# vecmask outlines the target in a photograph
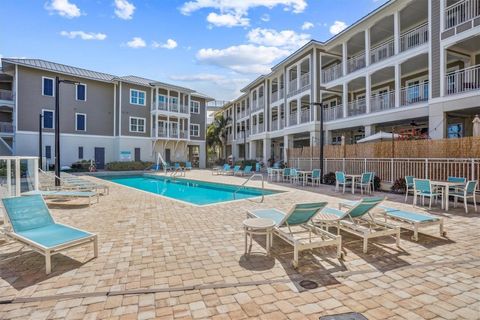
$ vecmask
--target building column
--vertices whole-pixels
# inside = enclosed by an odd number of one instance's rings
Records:
[[[171,90],[167,89],[167,101],[166,105],[167,111],[170,111],[170,91]]]
[[[348,83],[344,82],[343,85],[342,101],[343,111],[343,117],[345,118],[349,115],[347,114],[348,106]]]
[[[367,74],[365,78],[366,92],[365,97],[366,109],[366,113],[370,113],[371,111],[371,78],[370,74]]]
[[[271,156],[271,139],[267,138],[264,138],[263,141],[263,162],[266,167]]]
[[[301,111],[301,99],[299,99],[301,98],[297,99],[297,125],[300,124],[301,114],[300,115]]]
[[[400,107],[401,101],[401,93],[402,95],[401,88],[401,65],[397,63],[396,65],[395,63],[395,76],[394,74],[395,80],[395,107]]]
[[[253,141],[253,140],[249,142],[249,150],[247,159],[255,159],[256,157],[256,141]]]
[[[344,42],[342,45],[342,58],[343,74],[344,76],[347,75],[347,69],[348,53],[347,42]]]
[[[288,135],[285,135],[284,137],[284,141],[283,154],[284,152],[283,159],[284,163],[287,163],[288,161],[288,154],[287,150],[290,146],[290,140]]]
[[[296,65],[297,67],[297,90],[300,89],[301,85],[300,77],[301,75],[301,70],[300,72],[301,65],[299,61]]]
[[[324,143],[325,145],[333,143],[332,142],[332,131],[330,130],[325,130],[324,133],[325,131]]]
[[[155,136],[158,140],[158,123],[159,125],[158,117],[159,99],[159,88],[157,87],[155,88],[156,94],[156,105],[155,122],[155,127],[156,133],[155,131]]]
[[[371,136],[371,135],[375,134],[375,125],[368,125],[364,126],[365,133],[365,137]]]
[[[366,66],[369,66],[370,64],[370,59],[371,55],[370,50],[370,28],[367,28],[365,31],[365,60]]]
[[[321,135],[319,131],[311,131],[310,134],[310,146],[312,147],[318,145],[320,145],[320,135]]]
[[[207,154],[206,147],[206,143],[204,142],[199,144],[199,167],[203,169],[204,168],[206,168],[206,157],[207,159],[206,152]]]
[[[394,12],[394,50],[396,56],[400,51],[400,20],[399,11],[395,11],[397,12]]]
[[[170,118],[167,114],[167,121],[166,125],[167,131],[167,137],[170,137]]]
[[[441,139],[446,138],[447,118],[441,107],[440,109],[438,105],[429,105],[429,137],[432,139]]]

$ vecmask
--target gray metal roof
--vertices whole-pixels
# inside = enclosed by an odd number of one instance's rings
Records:
[[[136,76],[132,75],[127,75],[129,76],[116,77],[112,80],[121,81],[123,81],[131,83],[140,85],[145,86],[151,87],[153,82],[155,82],[155,80],[153,80]]]
[[[21,65],[60,73],[75,76],[97,80],[104,81],[111,81],[116,76],[86,69],[66,65],[39,59],[26,59],[6,58],[2,58],[2,64],[3,62]]]

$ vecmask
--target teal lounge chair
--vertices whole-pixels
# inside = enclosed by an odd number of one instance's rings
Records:
[[[192,170],[193,166],[192,168],[192,163],[189,161],[187,161],[185,167],[186,170]]]
[[[226,173],[225,172],[230,170],[230,168],[229,164],[224,164],[223,167],[214,167],[212,170],[212,175],[217,174],[217,175],[222,174]]]
[[[396,237],[396,244],[398,248],[400,244],[400,227],[375,219],[371,211],[385,199],[381,198],[364,198],[345,211],[343,211],[341,205],[339,209],[331,208],[326,208],[320,213],[326,214],[330,217],[335,216],[338,218],[334,219],[315,220],[315,223],[322,227],[328,227],[332,226],[337,228],[338,235],[341,230],[357,236],[363,238],[363,252],[367,254],[368,246],[368,240],[372,238],[387,236],[392,236]]]
[[[264,218],[273,220],[275,222],[274,233],[279,237],[294,247],[293,267],[298,267],[299,254],[300,251],[312,249],[327,246],[337,246],[337,257],[341,259],[341,236],[332,234],[316,226],[312,223],[312,219],[328,204],[325,202],[320,202],[316,203],[306,203],[294,205],[291,210],[287,213],[272,208],[268,209],[258,209],[247,211],[247,218]],[[274,243],[271,239],[270,243]]]
[[[250,165],[248,166],[244,166],[246,167],[242,170],[237,170],[239,171],[235,172],[235,175],[239,174],[240,175],[244,176],[252,173],[252,168],[254,168]]]
[[[237,166],[234,166],[233,170],[231,170],[228,172],[226,173],[233,173],[231,174],[235,175],[239,172],[241,167],[240,165],[235,165]]]
[[[75,228],[62,224],[56,223],[50,213],[48,208],[40,195],[26,196],[7,198],[2,199],[3,204],[5,211],[5,236],[20,242],[30,247],[45,256],[47,274],[51,273],[51,256],[63,250],[93,242],[94,250],[94,257],[98,257],[98,252],[97,235]]]

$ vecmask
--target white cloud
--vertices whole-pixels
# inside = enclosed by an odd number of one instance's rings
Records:
[[[114,12],[118,18],[119,17],[121,19],[128,20],[132,19],[134,11],[135,11],[135,6],[131,3],[126,0],[115,0],[114,4],[115,8]]]
[[[263,14],[260,19],[264,22],[269,22],[270,20],[270,15],[268,14]]]
[[[131,48],[141,48],[146,47],[146,42],[140,37],[134,37],[131,41],[127,42],[127,46]]]
[[[290,10],[296,13],[300,13],[304,11],[307,6],[306,0],[193,0],[184,3],[180,10],[182,14],[187,15],[203,8],[212,8],[220,10],[223,12],[230,11],[246,14],[249,9],[262,6],[270,9],[278,5],[283,5],[286,10]]]
[[[61,31],[60,34],[61,35],[71,39],[79,38],[83,40],[105,40],[107,36],[106,34],[102,33],[98,33],[79,31]]]
[[[227,27],[244,26],[248,26],[250,22],[248,18],[242,16],[237,14],[219,14],[212,12],[207,17],[207,21],[213,25],[219,27]]]
[[[306,23],[305,21],[301,27],[302,30],[308,30],[314,27],[314,24],[311,22],[306,21]]]
[[[281,47],[287,49],[295,49],[302,46],[309,41],[311,35],[302,33],[299,34],[294,31],[290,30],[277,31],[273,29],[266,29],[256,28],[249,31],[247,35],[249,42],[259,45],[271,46],[276,47]]]
[[[332,35],[335,35],[341,32],[347,28],[348,27],[346,23],[342,21],[338,21],[337,19],[330,27],[329,30]]]
[[[178,45],[176,41],[172,39],[168,39],[165,43],[159,43],[154,41],[152,44],[152,45],[154,48],[158,48],[173,49],[177,47]]]
[[[249,74],[256,73],[268,73],[270,69],[270,64],[279,58],[286,57],[290,52],[287,50],[275,47],[257,46],[250,44],[246,44],[244,45],[232,46],[222,49],[216,49],[208,48],[199,50],[196,55],[197,60],[201,63],[227,68],[239,73]]]
[[[53,0],[45,4],[45,8],[52,13],[56,13],[62,17],[73,18],[81,16],[81,11],[78,6],[74,4],[69,2],[69,0]]]

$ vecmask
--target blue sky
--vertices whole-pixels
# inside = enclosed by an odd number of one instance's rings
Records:
[[[4,14],[0,22],[0,56],[38,58],[119,75],[135,75],[190,87],[220,100],[234,99],[243,87],[310,39],[324,41],[387,1],[385,0],[143,0],[3,0],[1,7]]]

